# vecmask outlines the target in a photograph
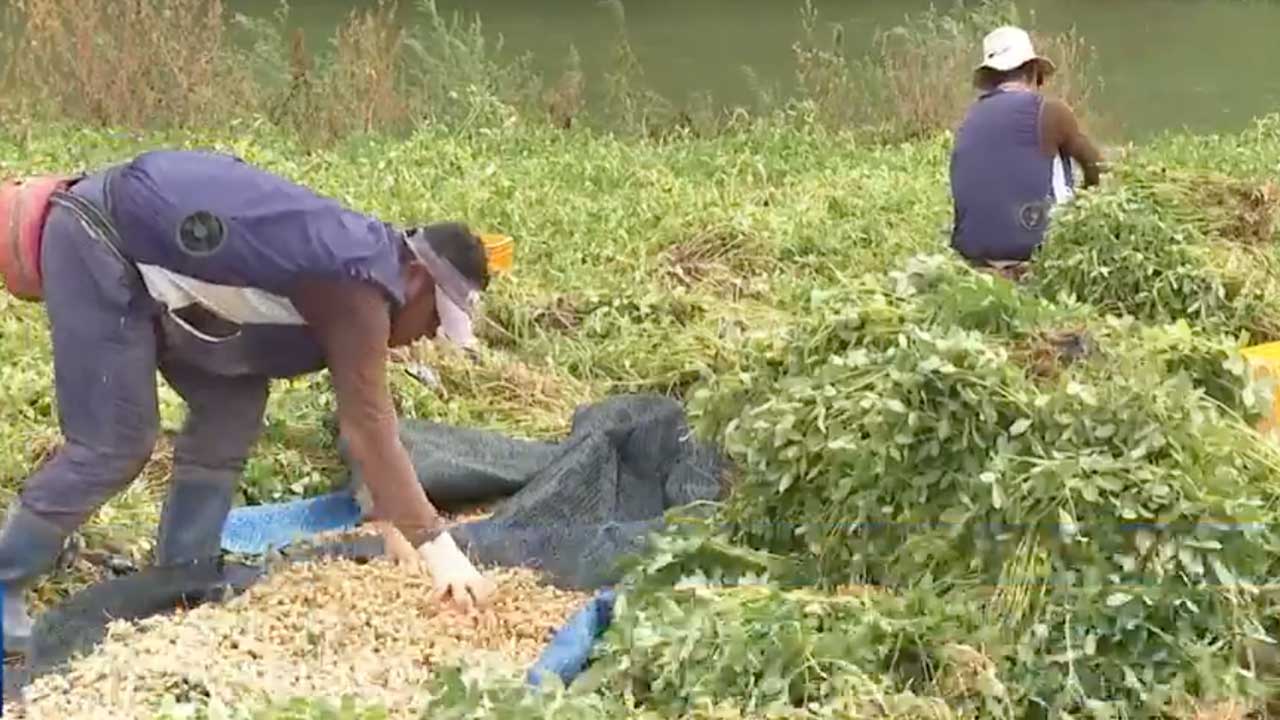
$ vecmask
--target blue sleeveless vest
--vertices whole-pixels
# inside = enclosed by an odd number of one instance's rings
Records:
[[[1028,260],[1043,240],[1055,199],[1053,185],[1054,159],[1041,151],[1040,118],[1043,97],[1036,92],[997,90],[985,94],[972,106],[957,133],[950,166],[950,178],[954,207],[952,247],[969,260]],[[1066,185],[1071,184],[1069,159],[1061,157]]]
[[[210,338],[182,323],[175,313],[161,312],[165,354],[216,374],[288,377],[324,369],[324,353],[287,298],[299,278],[354,279],[373,283],[387,297],[390,312],[406,300],[402,272],[403,234],[384,223],[348,209],[286,179],[257,168],[231,156],[195,151],[160,151],[147,153],[106,173],[105,203],[118,232],[122,253],[140,267],[151,295],[163,305],[191,303],[189,289],[213,302],[195,302],[239,325],[234,337]]]

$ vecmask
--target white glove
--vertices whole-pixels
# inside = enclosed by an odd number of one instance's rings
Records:
[[[418,551],[432,577],[434,586],[432,599],[440,599],[448,595],[462,609],[468,611],[476,607],[485,605],[496,591],[496,585],[478,572],[470,561],[461,551],[448,531],[439,533],[436,539],[419,547]]]

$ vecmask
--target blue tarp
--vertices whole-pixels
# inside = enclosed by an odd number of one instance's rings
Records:
[[[574,615],[554,636],[539,658],[528,672],[527,681],[531,686],[540,687],[547,673],[558,675],[566,687],[586,668],[592,648],[611,623],[616,596],[613,590],[603,590]]]
[[[320,533],[354,529],[361,518],[361,510],[351,491],[341,491],[318,497],[282,503],[240,507],[232,510],[224,526],[221,547],[228,552],[250,555],[260,555]]]

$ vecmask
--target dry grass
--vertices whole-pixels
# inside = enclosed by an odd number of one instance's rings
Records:
[[[583,113],[585,105],[585,76],[582,69],[580,56],[575,48],[571,48],[567,66],[558,81],[544,92],[543,102],[547,110],[549,121],[553,126],[568,130],[572,128],[576,118]]]
[[[994,16],[985,23],[971,16],[963,21],[926,15],[919,23],[882,34],[878,41],[878,62],[883,84],[883,96],[877,106],[905,137],[915,137],[958,126],[977,93],[973,83],[973,72],[979,58],[982,35],[997,26],[1000,17]],[[1045,90],[1065,101],[1087,119],[1094,89],[1091,75],[1093,51],[1076,33],[1045,34],[1032,31],[1038,52],[1054,61],[1058,71],[1047,82]]]
[[[376,8],[365,12],[352,11],[348,23],[339,30],[330,101],[327,107],[331,121],[344,117],[357,123],[360,131],[371,133],[383,126],[400,124],[408,117],[409,108],[403,96],[400,75],[404,50],[404,31],[394,23],[394,7],[381,0]]]
[[[708,286],[735,299],[747,295],[760,293],[767,281],[763,279],[774,260],[761,241],[751,235],[731,226],[709,227],[686,241],[670,246],[663,254],[663,269],[667,278],[674,283],[687,288],[698,285]]]
[[[1093,341],[1084,326],[1050,331],[1043,331],[1013,345],[1013,356],[1022,366],[1026,368],[1032,377],[1044,380],[1052,380],[1060,376],[1061,370],[1072,363],[1087,359],[1094,351]]]
[[[890,139],[912,139],[956,128],[976,96],[972,74],[979,60],[982,36],[1006,22],[1034,29],[1034,14],[1022,22],[1013,3],[993,0],[952,14],[933,9],[905,18],[900,26],[877,33],[873,51],[863,59],[846,57],[843,29],[837,26],[828,41],[818,35],[819,15],[807,0],[802,14],[804,39],[794,47],[800,88],[822,122],[830,126],[871,125],[884,129]],[[1073,106],[1086,124],[1094,117],[1088,108],[1096,85],[1093,50],[1075,31],[1053,34],[1031,32],[1039,52],[1054,61],[1058,70],[1045,89]]]
[[[248,69],[236,63],[220,0],[15,0],[11,7],[17,14],[18,42],[11,48],[5,96],[31,114],[57,114],[64,118],[104,126],[146,127],[160,122],[181,127],[227,121],[243,113],[247,103],[252,107],[253,93]]]
[[[380,0],[374,8],[351,11],[345,23],[336,30],[332,57],[320,58],[311,53],[300,33],[294,34],[289,51],[289,89],[282,99],[273,103],[273,117],[277,122],[297,130],[307,137],[323,141],[358,133],[367,134],[411,128],[415,122],[415,109],[407,79],[407,32],[397,21],[397,4]]]
[[[1184,707],[1179,707],[1174,709],[1173,717],[1182,720],[1245,720],[1254,719],[1259,720],[1270,716],[1265,713],[1261,713],[1255,708],[1242,702],[1233,700],[1211,702],[1187,702]]]
[[[1243,243],[1268,245],[1276,239],[1277,218],[1280,214],[1280,185],[1273,181],[1261,183],[1231,182],[1224,181],[1221,185],[1209,185],[1200,201],[1205,205],[1216,204],[1239,209],[1229,215],[1219,233],[1225,238]]]
[[[417,38],[400,22],[398,3],[388,0],[351,12],[334,33],[328,51],[317,53],[309,47],[300,31],[286,32],[290,24],[287,6],[272,21],[230,16],[219,0],[17,0],[10,8],[11,37],[2,98],[9,115],[32,122],[44,119],[65,120],[105,127],[221,128],[241,119],[265,118],[315,144],[336,140],[353,134],[403,131],[457,110],[456,91],[479,82],[514,97],[535,80],[517,64],[509,67],[488,59],[479,28],[444,22],[427,3],[429,35]],[[247,47],[232,41],[233,26],[253,38]]]
[[[941,649],[942,663],[935,681],[938,691],[942,696],[952,700],[979,698],[989,694],[994,694],[1001,685],[997,675],[997,667],[994,661],[978,649],[965,644],[949,643]]]
[[[544,304],[533,309],[531,318],[534,324],[546,330],[561,332],[570,332],[578,328],[587,314],[580,308],[574,298],[568,295],[560,295]]]
[[[490,571],[501,590],[492,606],[469,616],[429,604],[430,580],[424,575],[411,577],[388,561],[364,564],[336,561],[289,566],[230,602],[133,623],[115,622],[100,648],[73,663],[65,674],[40,678],[28,689],[25,709],[9,708],[15,718],[73,720],[149,718],[156,703],[168,695],[179,701],[215,700],[234,705],[302,696],[335,700],[349,693],[389,708],[392,718],[417,718],[421,708],[420,689],[434,666],[466,657],[469,663],[487,657],[518,672],[535,660],[553,632],[588,599],[586,595],[558,590],[540,583],[531,572],[520,570]]]
[[[860,71],[846,55],[843,45],[845,32],[838,26],[833,30],[829,43],[824,43],[818,36],[818,14],[810,0],[805,0],[802,11],[803,38],[793,45],[793,53],[797,68],[796,77],[803,100],[811,103],[820,121],[829,127],[843,127],[866,122],[869,118],[866,98],[869,90],[865,70]],[[771,102],[762,98],[762,102],[767,105]]]
[[[470,400],[503,417],[519,418],[518,424],[504,430],[529,437],[559,436],[567,432],[574,412],[579,406],[597,399],[595,390],[588,384],[567,374],[533,366],[498,351],[483,351],[478,360],[474,360],[450,347],[441,347],[431,343],[418,343],[407,354],[410,361],[433,369],[439,379],[437,394],[447,402]]]

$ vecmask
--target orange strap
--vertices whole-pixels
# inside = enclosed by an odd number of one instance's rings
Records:
[[[7,181],[0,185],[0,277],[11,294],[23,300],[37,301],[42,298],[42,277],[40,267],[41,240],[45,221],[48,215],[51,195],[69,186],[74,177],[59,175],[46,175]]]

